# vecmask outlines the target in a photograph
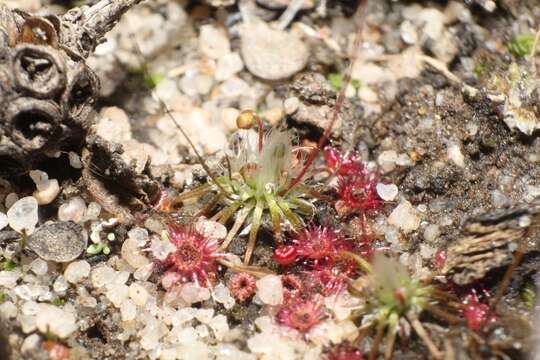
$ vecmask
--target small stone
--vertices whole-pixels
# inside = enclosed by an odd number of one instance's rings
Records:
[[[209,324],[210,328],[213,330],[216,340],[219,341],[223,340],[224,336],[229,332],[229,327],[226,316],[222,314],[220,314],[212,318],[212,319]]]
[[[146,245],[146,244],[149,239],[148,230],[143,228],[137,228],[139,227],[131,229],[128,233],[128,237],[136,241],[136,242],[138,246],[142,246]]]
[[[196,303],[210,299],[210,291],[206,288],[201,287],[194,283],[187,283],[182,286],[180,294],[183,300],[189,304]]]
[[[43,205],[51,203],[58,195],[60,191],[59,182],[55,179],[49,179],[48,174],[42,171],[38,170],[33,170],[28,173],[36,185],[37,189],[33,194],[33,196],[37,201],[39,205]]]
[[[230,47],[229,40],[225,31],[216,27],[212,25],[204,25],[200,27],[199,44],[199,49],[201,53],[212,59],[218,59],[230,53]]]
[[[23,333],[27,334],[32,332],[36,330],[37,328],[35,318],[35,316],[24,315],[20,315],[18,319],[21,325],[21,326]]]
[[[67,290],[69,285],[67,281],[63,275],[59,275],[56,279],[53,285],[53,290],[57,293],[63,293]]]
[[[233,132],[237,130],[238,130],[236,123],[236,120],[241,112],[237,109],[228,107],[221,110],[221,121],[223,125],[228,132]]]
[[[376,186],[376,191],[380,198],[386,201],[393,201],[397,195],[399,190],[398,191],[398,187],[394,184],[388,184],[378,183]]]
[[[305,42],[293,35],[284,31],[274,29],[262,22],[257,22],[245,27],[241,34],[241,51],[242,57],[247,68],[252,74],[266,80],[278,80],[290,77],[301,70],[306,66],[309,56],[309,50]]]
[[[120,307],[121,317],[122,317],[122,321],[129,321],[134,320],[137,314],[137,309],[136,305],[132,301],[128,299],[123,302]]]
[[[400,229],[405,233],[411,232],[415,230],[419,227],[420,220],[416,214],[416,211],[409,202],[404,202],[400,204],[393,210],[388,219],[388,223]]]
[[[457,144],[452,144],[448,147],[447,151],[447,155],[448,159],[454,163],[456,165],[460,167],[464,167],[465,165],[465,161],[463,153],[462,153],[459,145]]]
[[[81,261],[76,261],[69,264],[66,268],[64,272],[64,276],[67,281],[71,283],[76,284],[84,278],[88,277],[91,267],[88,262],[84,260],[79,260]]]
[[[216,311],[212,308],[207,308],[209,309],[202,308],[204,309],[198,309],[196,313],[195,314],[195,318],[200,322],[204,324],[206,324],[210,322],[215,312]]]
[[[75,316],[73,313],[61,309],[53,305],[42,303],[40,305],[40,310],[37,314],[36,319],[36,324],[39,331],[44,334],[49,332],[61,338],[66,338],[78,329]]]
[[[18,279],[21,277],[21,272],[18,270],[14,271],[0,271],[0,286],[10,289],[14,288],[17,284]]]
[[[154,269],[154,265],[153,263],[149,263],[149,264],[138,269],[133,273],[133,277],[137,280],[142,281],[146,281],[151,275]]]
[[[97,220],[101,211],[101,207],[98,203],[94,202],[91,202],[86,209],[84,217],[85,221],[92,220]]]
[[[22,354],[24,354],[31,353],[35,351],[39,351],[39,347],[41,340],[40,336],[37,334],[32,334],[25,338],[25,339],[22,344],[21,349]]]
[[[402,40],[407,44],[410,45],[416,44],[418,41],[418,34],[415,27],[410,21],[406,20],[404,21],[403,21],[400,27],[400,31]]]
[[[72,261],[81,255],[87,246],[87,236],[82,226],[72,221],[45,224],[38,228],[36,232],[29,237],[28,242],[28,247],[46,261],[63,262],[68,262]]]
[[[286,99],[285,99],[283,103],[285,113],[288,115],[292,115],[293,114],[297,111],[300,104],[300,100],[296,97],[291,97]]]
[[[129,119],[125,111],[117,107],[105,107],[100,114],[100,118],[95,126],[96,134],[108,141],[122,143],[131,139],[132,137]]]
[[[7,215],[2,212],[0,212],[0,230],[1,230],[8,225],[8,219]]]
[[[30,268],[32,272],[39,276],[45,275],[47,273],[48,269],[47,263],[43,260],[39,258],[37,259],[36,259],[30,264]]]
[[[226,309],[229,309],[233,307],[235,303],[235,299],[231,296],[230,292],[227,286],[226,286],[222,283],[218,283],[215,287],[212,295],[215,301],[223,304]]]
[[[195,229],[202,235],[206,238],[210,240],[223,240],[227,235],[227,230],[225,226],[217,222],[202,218],[197,221],[195,225]]]
[[[424,238],[427,242],[432,243],[439,237],[441,233],[440,228],[437,224],[431,224],[427,226],[426,227],[423,234]]]
[[[17,306],[10,301],[4,301],[0,306],[0,313],[3,317],[7,319],[14,318],[17,316],[18,311]]]
[[[384,151],[378,156],[377,161],[381,169],[384,173],[388,173],[395,169],[398,156],[397,155],[396,151],[390,150],[386,150],[388,151]]]
[[[70,151],[68,154],[68,158],[69,160],[70,166],[76,169],[81,169],[83,166],[80,156],[74,152]]]
[[[84,214],[86,210],[86,203],[81,197],[77,196],[72,198],[60,206],[58,210],[58,216],[59,220],[64,221],[69,221],[80,222],[83,218]]]
[[[269,305],[275,306],[281,304],[283,300],[283,289],[282,282],[280,277],[275,275],[268,275],[256,281],[257,294],[262,302]]]
[[[218,59],[215,77],[217,81],[224,81],[230,79],[243,69],[244,65],[242,59],[238,53],[234,52],[222,56]]]
[[[266,110],[262,113],[262,117],[265,119],[273,126],[277,125],[283,118],[284,116],[284,112],[282,108],[280,107],[277,107]]]
[[[15,202],[8,210],[7,215],[9,224],[12,229],[20,233],[24,232],[28,235],[33,233],[38,220],[38,201],[34,197],[31,196],[25,197]]]
[[[93,286],[97,288],[100,288],[112,282],[115,275],[114,269],[109,266],[100,266],[92,270],[91,279]]]
[[[134,304],[141,307],[145,305],[147,301],[148,297],[148,293],[146,289],[142,286],[137,283],[133,282],[129,287],[129,296],[132,300]]]
[[[121,306],[124,301],[126,301],[129,295],[129,288],[127,285],[121,284],[113,284],[108,286],[107,285],[106,297],[118,308]]]
[[[138,244],[137,240],[131,238],[127,238],[122,245],[121,254],[123,259],[131,266],[136,269],[138,269],[150,263],[150,261],[144,254]]]
[[[8,209],[14,205],[19,199],[18,195],[17,194],[12,192],[7,195],[4,201],[5,207]]]

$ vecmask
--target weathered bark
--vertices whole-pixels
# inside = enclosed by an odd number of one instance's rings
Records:
[[[80,150],[91,124],[89,115],[96,100],[99,88],[98,78],[85,63],[86,59],[104,39],[105,34],[113,28],[124,12],[143,0],[102,0],[91,6],[84,6],[70,10],[63,16],[34,16],[23,11],[10,9],[0,3],[0,176],[18,176],[30,169],[52,151]]]

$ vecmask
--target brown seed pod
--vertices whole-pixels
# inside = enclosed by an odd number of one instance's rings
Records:
[[[59,107],[54,102],[32,98],[19,98],[9,104],[5,117],[7,130],[10,134],[14,142],[18,145],[26,152],[30,152],[46,148],[57,137],[62,117]]]
[[[31,96],[42,99],[50,99],[54,97],[64,89],[66,82],[66,77],[65,64],[59,52],[52,48],[38,45],[28,44],[19,44],[15,49],[15,55],[13,61],[13,69],[16,82],[16,86]]]

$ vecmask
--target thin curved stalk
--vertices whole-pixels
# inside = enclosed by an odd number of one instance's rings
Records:
[[[259,199],[256,204],[253,214],[250,232],[248,243],[244,259],[244,263],[245,265],[249,264],[252,254],[255,248],[258,232],[262,221],[262,217],[264,208],[264,202]]]
[[[427,333],[425,329],[417,317],[412,315],[408,315],[407,318],[411,324],[411,325],[417,334],[422,340],[428,349],[433,359],[442,359],[442,354],[435,345]]]
[[[240,201],[235,201],[228,206],[223,210],[220,212],[219,223],[225,225],[226,223],[230,218],[238,209],[240,207],[241,203]]]
[[[219,252],[225,250],[236,235],[245,221],[249,214],[253,208],[253,204],[249,204],[239,212],[234,224],[221,246],[218,249]]]
[[[386,347],[384,355],[384,359],[386,360],[390,360],[392,357],[394,349],[394,346],[397,334],[397,330],[398,322],[396,318],[396,321],[392,321],[389,328],[388,335],[388,339],[386,342]]]
[[[174,197],[172,200],[173,203],[179,203],[189,199],[197,198],[210,191],[212,186],[210,183],[206,183],[197,187],[196,188],[182,193]]]
[[[369,360],[375,360],[377,357],[379,351],[379,347],[384,334],[385,323],[384,322],[379,320],[377,323],[377,329],[375,338],[373,343],[372,346],[369,357]]]
[[[265,194],[266,201],[268,205],[269,211],[273,226],[273,230],[275,239],[278,243],[282,243],[281,234],[281,219],[282,215],[279,207],[273,196],[269,194]]]
[[[295,229],[299,227],[302,223],[301,219],[293,212],[285,201],[278,201],[278,204],[280,208],[283,212],[285,216],[287,219]]]

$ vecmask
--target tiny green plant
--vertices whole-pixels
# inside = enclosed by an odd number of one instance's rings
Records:
[[[516,36],[506,43],[506,47],[514,56],[519,57],[524,57],[530,55],[534,46],[535,38],[534,34],[521,34]]]
[[[430,352],[431,358],[442,359],[442,354],[431,339],[418,317],[426,310],[448,321],[457,323],[461,320],[453,315],[448,313],[436,306],[444,300],[444,295],[433,286],[412,278],[405,267],[397,261],[376,252],[371,265],[355,254],[347,254],[358,261],[360,266],[367,274],[353,281],[349,288],[350,293],[354,296],[365,300],[365,304],[355,312],[354,317],[362,319],[362,329],[366,330],[375,329],[375,339],[372,345],[369,359],[377,359],[380,344],[386,332],[386,338],[384,358],[391,359],[397,334],[403,334],[400,328],[406,322],[411,326]]]
[[[257,114],[251,111],[245,111],[237,118],[237,126],[241,129],[250,129],[257,121],[260,133],[256,136],[251,132],[243,133],[231,157],[226,158],[227,172],[223,175],[215,177],[213,183],[209,182],[180,195],[175,201],[181,201],[211,193],[216,193],[210,203],[218,205],[221,209],[212,217],[224,225],[236,214],[232,227],[219,249],[225,250],[245,223],[249,222],[251,226],[244,262],[248,264],[256,243],[256,238],[264,218],[271,220],[274,235],[279,242],[282,224],[287,223],[297,230],[303,223],[301,216],[310,216],[313,212],[313,206],[309,199],[316,191],[303,182],[291,190],[291,185],[296,176],[300,174],[305,163],[300,148],[294,148],[291,133],[275,127],[264,134],[262,127],[262,122]]]
[[[2,261],[1,260],[0,265],[4,271],[13,271],[16,269],[17,265],[17,264],[10,259],[6,259]]]
[[[88,255],[96,255],[101,253],[105,255],[109,255],[111,251],[109,247],[106,243],[102,242],[98,242],[100,243],[95,243],[89,246],[86,251]]]

